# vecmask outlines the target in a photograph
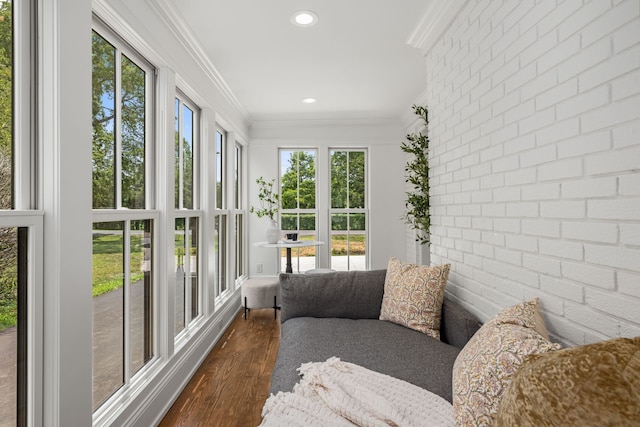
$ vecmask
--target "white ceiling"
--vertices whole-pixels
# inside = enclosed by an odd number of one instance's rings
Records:
[[[409,111],[412,104],[425,88],[426,66],[420,50],[408,45],[407,41],[419,25],[433,0],[169,0],[183,25],[191,31],[225,82],[253,120],[384,118],[400,118]],[[315,26],[304,28],[294,26],[289,19],[297,10],[313,10],[320,18]],[[305,104],[300,101],[308,97],[318,98],[316,104]]]

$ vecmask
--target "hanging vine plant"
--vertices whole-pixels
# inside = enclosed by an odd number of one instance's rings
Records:
[[[407,141],[403,142],[401,146],[402,151],[412,156],[405,166],[406,177],[405,182],[409,184],[411,188],[406,194],[405,206],[407,210],[404,217],[406,224],[416,231],[416,241],[423,245],[430,243],[429,225],[430,227],[429,194],[429,168],[428,159],[429,141],[427,133],[428,119],[428,111],[426,107],[413,105],[412,108],[415,114],[424,121],[425,128],[424,132],[411,133],[406,136]]]

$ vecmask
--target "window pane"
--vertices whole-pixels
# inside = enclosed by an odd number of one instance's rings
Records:
[[[298,228],[297,222],[298,216],[297,214],[287,214],[283,213],[282,215],[281,213],[281,222],[280,227],[282,231],[296,231]]]
[[[131,285],[130,294],[130,337],[131,353],[130,357],[132,374],[138,371],[147,362],[153,357],[153,303],[152,264],[154,247],[153,243],[152,220],[142,220],[140,221],[131,221],[130,234],[131,234],[130,247],[131,260],[130,265],[130,281]]]
[[[115,121],[115,59],[116,49],[98,34],[93,31],[92,36],[92,93],[93,137],[92,153],[93,157],[93,208],[97,209],[104,208],[115,208],[115,135],[114,131]]]
[[[349,270],[366,270],[366,214],[362,213],[355,213],[353,214],[349,214],[349,226],[350,230],[349,235]]]
[[[244,267],[244,216],[241,214],[237,214],[235,217],[236,232],[235,235],[236,243],[235,270],[235,277],[236,279],[240,277],[245,274]]]
[[[190,249],[189,254],[188,273],[190,278],[189,283],[191,287],[190,292],[190,299],[191,319],[196,318],[199,314],[199,305],[198,268],[199,221],[197,217],[193,217],[189,219],[189,240],[188,244]]]
[[[193,199],[194,159],[194,115],[193,111],[183,104],[182,154],[183,162],[183,207],[187,209],[193,209],[194,207]]]
[[[363,151],[352,151],[348,153],[348,188],[349,194],[347,207],[353,209],[365,209],[365,156]]]
[[[174,331],[176,335],[185,328],[185,294],[186,290],[185,285],[185,256],[186,252],[185,225],[185,218],[175,218],[175,225],[174,244],[175,262],[174,269],[176,273],[175,280],[175,324]]]
[[[13,116],[13,48],[12,1],[0,2],[0,45],[0,135],[0,209],[12,209],[13,205],[12,197],[13,179],[13,134],[12,130]]]
[[[330,155],[331,161],[331,208],[347,208],[347,186],[345,185],[347,182],[347,152],[343,151],[332,151]]]
[[[298,230],[303,231],[315,231],[316,229],[316,215],[314,214],[300,214],[299,219],[299,223]]]
[[[0,228],[0,373],[0,425],[26,425],[27,369],[27,305],[26,296],[28,261],[27,255],[28,233],[28,228]],[[18,420],[25,421],[19,424]]]
[[[175,135],[174,146],[175,154],[174,189],[174,207],[179,210],[180,206],[181,175],[180,144],[180,121],[179,117],[180,109],[180,102],[177,97],[175,100],[175,107],[174,111],[175,117]]]
[[[223,177],[225,172],[224,169],[224,139],[223,135],[220,131],[216,131],[216,209],[223,209],[224,192]]]
[[[234,188],[234,206],[237,210],[241,208],[241,192],[241,188],[242,152],[242,147],[236,144],[235,149]]]
[[[145,209],[145,72],[133,62],[122,54],[122,72],[121,83],[122,109],[121,113],[122,129],[122,206],[131,209]]]
[[[314,209],[316,196],[315,191],[315,151],[297,151],[281,150],[281,166],[282,170],[281,183],[281,201],[282,209]]]
[[[97,408],[124,383],[124,305],[123,288],[124,266],[124,222],[107,222],[93,224],[93,263],[92,267],[93,275],[92,287],[93,297],[93,409]]]
[[[227,226],[226,215],[217,215],[214,220],[215,224],[214,236],[215,240],[215,268],[218,285],[218,294],[220,295],[227,290],[227,274],[226,270],[227,248],[226,243],[227,239],[226,235],[227,231]]]

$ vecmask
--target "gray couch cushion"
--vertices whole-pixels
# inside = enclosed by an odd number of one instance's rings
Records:
[[[333,356],[338,357],[342,360],[360,365],[366,368],[401,379],[426,389],[439,395],[451,402],[452,396],[451,386],[453,365],[460,350],[413,330],[385,321],[370,319],[351,319],[298,317],[287,320],[281,327],[281,344],[272,376],[271,393],[290,391],[299,379],[296,369],[303,363],[324,361]]]
[[[322,318],[329,317],[377,319],[380,314],[386,274],[386,270],[337,272],[322,274],[280,274],[282,310],[281,319],[283,323],[288,319],[301,316]]]
[[[446,343],[450,344],[462,349],[482,325],[478,318],[462,306],[451,300],[445,293],[445,298],[443,303],[442,316],[440,328],[441,340]]]

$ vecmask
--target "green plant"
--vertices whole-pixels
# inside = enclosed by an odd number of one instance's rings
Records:
[[[250,212],[256,214],[260,219],[264,216],[274,220],[278,210],[280,196],[278,192],[274,192],[273,188],[275,184],[275,179],[269,181],[265,181],[262,176],[256,179],[259,188],[258,195],[260,203],[260,208],[251,207]]]
[[[429,140],[426,131],[426,126],[428,126],[428,111],[426,107],[413,105],[412,107],[416,115],[420,117],[424,122],[425,128],[424,132],[411,133],[406,136],[407,141],[401,144],[402,151],[412,156],[405,166],[406,177],[405,182],[409,184],[412,188],[406,193],[407,197],[405,202],[405,206],[407,210],[404,217],[406,224],[410,225],[416,232],[416,240],[422,244],[428,244],[430,240],[429,228],[430,224],[429,199],[429,167],[428,160]]]

